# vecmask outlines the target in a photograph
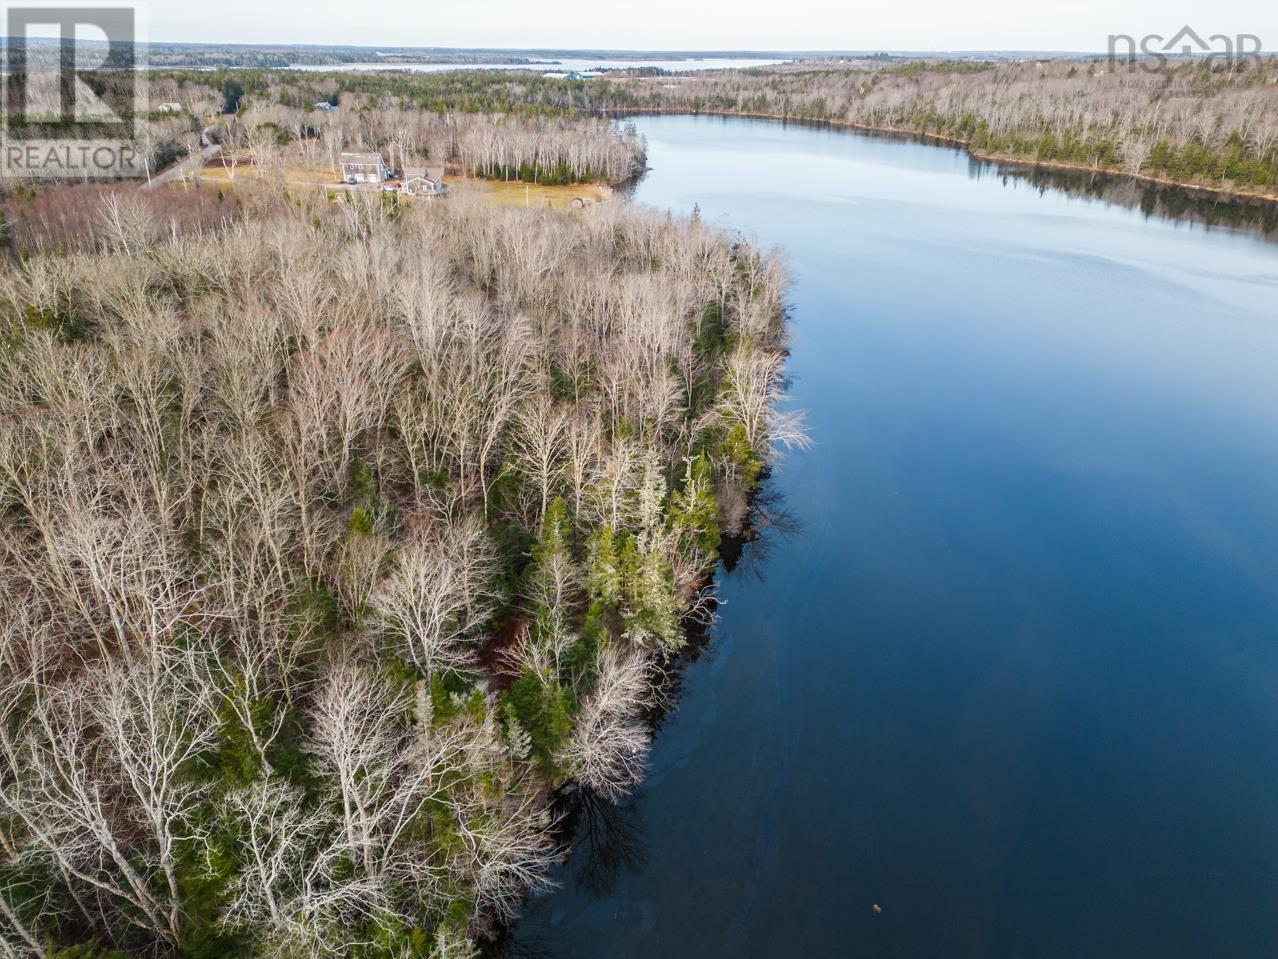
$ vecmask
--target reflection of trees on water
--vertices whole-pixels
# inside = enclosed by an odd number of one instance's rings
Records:
[[[799,521],[785,507],[783,492],[767,474],[751,500],[751,519],[741,536],[724,536],[719,548],[722,575],[730,577],[748,574],[762,582],[771,552],[778,539],[791,537],[800,531]],[[654,737],[682,698],[687,665],[715,655],[712,639],[716,603],[711,600],[711,616],[684,622],[687,644],[668,665],[653,706],[646,716]]]
[[[791,538],[800,531],[799,521],[786,507],[782,491],[770,479],[765,481],[755,496],[753,505],[754,513],[748,534],[722,546],[721,555],[724,572],[730,575],[749,573],[761,583],[773,548],[779,538]]]
[[[1024,183],[1042,194],[1052,191],[1141,211],[1146,218],[1158,217],[1177,222],[1197,223],[1209,228],[1218,227],[1253,230],[1267,238],[1278,239],[1278,204],[1261,199],[1230,195],[1176,185],[1150,183],[1118,175],[1089,171],[1075,171],[998,163],[972,158],[969,164],[969,174],[974,180],[996,175],[1006,187]]]
[[[610,894],[622,873],[640,870],[646,861],[646,847],[643,841],[644,829],[641,809],[642,795],[637,793],[618,804],[583,790],[576,804],[578,819],[573,857],[577,884],[594,897]]]
[[[519,936],[510,935],[497,951],[486,949],[481,950],[481,956],[498,956],[502,959],[554,959],[555,955],[553,950],[540,935],[530,936],[526,934]]]
[[[553,812],[565,837],[571,837],[571,856],[560,877],[560,882],[573,884],[592,899],[611,894],[622,874],[641,869],[647,857],[641,808],[643,794],[636,794],[617,804],[588,790],[568,784],[553,801]],[[537,932],[517,926],[508,931],[506,939],[494,954],[506,959],[554,959],[553,950]]]
[[[555,796],[551,808],[563,841],[571,852],[557,879],[562,883],[574,885],[592,899],[610,895],[622,875],[642,869],[647,857],[646,828],[642,813],[644,793],[642,788],[618,804],[573,783],[567,783]],[[768,477],[753,497],[751,522],[745,535],[725,538],[720,550],[722,573],[727,576],[748,574],[762,581],[771,549],[779,538],[795,535],[800,529],[797,519],[785,508],[782,492]],[[687,644],[668,665],[653,706],[645,717],[654,738],[676,707],[683,693],[686,666],[714,653],[712,636],[713,616],[686,622]],[[544,937],[524,924],[515,924],[500,940],[490,943],[483,953],[505,959],[554,959],[554,953]]]

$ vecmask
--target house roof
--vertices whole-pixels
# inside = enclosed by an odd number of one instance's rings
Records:
[[[404,180],[415,179],[428,179],[437,182],[442,182],[442,167],[433,171],[429,166],[424,168],[419,167],[404,171]]]
[[[344,152],[341,155],[341,163],[374,165],[385,162],[379,153],[348,153]]]

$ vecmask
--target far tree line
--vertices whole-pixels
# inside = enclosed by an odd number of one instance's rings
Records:
[[[1278,187],[1278,61],[1271,57],[1230,63],[1218,60],[1173,61],[1163,64],[1068,60],[987,63],[855,61],[692,73],[673,82],[650,71],[625,72],[586,82],[524,74],[465,72],[437,74],[293,74],[276,71],[234,71],[166,74],[159,82],[170,85],[175,94],[219,101],[227,84],[238,85],[248,99],[307,109],[318,99],[337,98],[351,112],[392,104],[441,114],[476,112],[528,116],[595,116],[657,111],[755,115],[849,124],[947,137],[989,156],[1080,165],[1094,169],[1155,176],[1177,182],[1273,193]]]

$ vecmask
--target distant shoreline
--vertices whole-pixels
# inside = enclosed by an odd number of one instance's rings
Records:
[[[1098,167],[1070,161],[1049,160],[988,152],[975,149],[964,138],[903,127],[894,127],[864,123],[843,119],[814,118],[760,112],[684,110],[673,108],[637,108],[616,112],[616,116],[635,115],[673,115],[757,119],[839,128],[906,138],[925,143],[944,144],[962,148],[973,158],[992,163],[1120,178],[1164,188],[1180,189],[1193,194],[1218,197],[1228,202],[1258,202],[1278,204],[1278,193],[1273,193],[1177,180],[1105,166]]]

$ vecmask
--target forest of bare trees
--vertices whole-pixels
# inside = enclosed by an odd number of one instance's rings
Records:
[[[381,151],[394,170],[427,164],[455,164],[463,174],[543,183],[602,182],[616,184],[638,175],[644,168],[646,146],[632,126],[618,126],[597,118],[556,116],[521,116],[414,109],[399,96],[347,94],[334,109],[315,109],[315,103],[339,99],[304,87],[291,74],[271,74],[268,85],[241,93],[243,85],[234,81],[224,90],[196,83],[178,83],[166,76],[152,81],[150,96],[181,104],[188,117],[186,134],[178,136],[170,129],[177,122],[170,116],[156,117],[154,135],[158,144],[183,139],[189,152],[198,149],[198,128],[208,121],[208,132],[232,154],[248,152],[256,165],[267,167],[297,153],[314,165],[326,164],[335,171],[342,151]]]
[[[743,504],[775,447],[804,440],[800,423],[783,409],[784,275],[776,260],[711,227],[611,204],[576,215],[498,208],[467,197],[403,208],[354,192],[340,201],[241,197],[235,213],[182,231],[165,192],[79,194],[95,227],[76,245],[36,232],[0,276],[0,599],[0,955],[97,955],[470,957],[477,938],[512,914],[562,853],[547,815],[549,790],[570,779],[615,800],[642,777],[650,734],[643,718],[690,615],[702,614],[721,533],[746,521]]]
[[[474,114],[444,116],[390,107],[349,112],[341,109],[318,113],[277,104],[253,102],[236,115],[223,118],[212,130],[229,154],[248,153],[256,165],[267,169],[299,154],[311,166],[326,166],[336,172],[342,151],[377,151],[387,158],[392,169],[405,170],[428,163],[454,165],[464,175],[553,184],[600,181],[616,184],[636,176],[644,168],[646,147],[632,126],[617,127],[598,119],[496,117]]]

